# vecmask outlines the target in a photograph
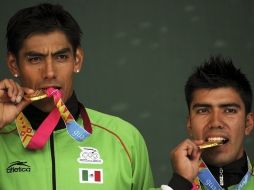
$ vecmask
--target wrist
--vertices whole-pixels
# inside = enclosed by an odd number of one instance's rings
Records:
[[[184,177],[176,173],[173,173],[173,175],[168,185],[173,189],[175,189],[188,190],[192,188],[192,182],[187,179]]]

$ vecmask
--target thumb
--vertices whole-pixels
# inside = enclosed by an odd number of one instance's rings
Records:
[[[194,160],[195,162],[199,162],[201,158],[201,151],[197,152],[194,158]]]

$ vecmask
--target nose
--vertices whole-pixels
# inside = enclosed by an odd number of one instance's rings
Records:
[[[44,76],[44,79],[51,79],[56,77],[55,73],[56,75],[56,73],[53,60],[50,58],[45,61],[44,70],[44,74],[43,72]]]
[[[222,117],[220,112],[218,110],[216,111],[212,111],[211,115],[210,116],[209,127],[212,128],[223,128],[224,124],[223,123]]]

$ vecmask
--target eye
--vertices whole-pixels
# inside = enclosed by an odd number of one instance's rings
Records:
[[[209,112],[208,108],[204,107],[200,107],[202,108],[197,108],[196,111],[196,113],[200,114],[204,114]]]
[[[37,64],[41,62],[42,58],[39,56],[34,56],[31,55],[27,56],[28,63],[29,62],[33,64]]]
[[[237,109],[235,108],[234,108],[229,107],[225,108],[225,113],[234,114],[232,113],[237,113]]]
[[[57,56],[56,54],[56,59],[58,62],[62,62],[66,61],[69,57],[68,55],[64,54],[58,54]]]

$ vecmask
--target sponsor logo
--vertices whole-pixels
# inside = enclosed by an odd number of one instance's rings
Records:
[[[31,172],[31,168],[27,163],[26,161],[13,161],[15,162],[11,162],[9,166],[6,168],[6,172],[9,173],[24,172]]]
[[[100,155],[97,149],[90,147],[78,147],[81,149],[80,158],[79,156],[78,161],[79,163],[94,164],[102,164],[103,162],[103,161],[100,157]]]
[[[93,169],[81,168],[79,169],[80,183],[89,183],[102,184],[103,182],[103,170],[101,169]]]

